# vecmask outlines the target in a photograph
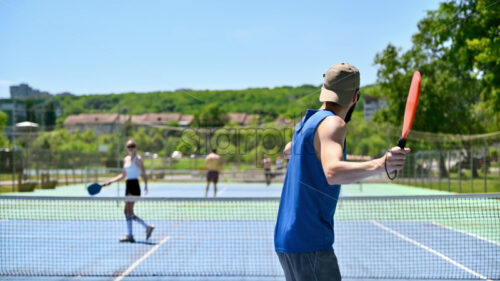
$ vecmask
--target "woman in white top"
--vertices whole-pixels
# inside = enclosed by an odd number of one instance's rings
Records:
[[[145,186],[145,193],[148,194],[148,188],[147,186],[148,182],[142,158],[136,153],[136,144],[133,140],[129,140],[126,144],[127,151],[129,155],[124,158],[124,166],[122,172],[116,177],[104,183],[105,186],[118,181],[126,177],[126,196],[140,196],[141,192],[138,178],[142,174]],[[126,202],[124,211],[127,223],[128,234],[119,240],[122,242],[135,242],[132,230],[132,222],[133,220],[144,226],[146,230],[146,239],[149,239],[155,227],[147,224],[140,218],[134,214],[134,202]]]

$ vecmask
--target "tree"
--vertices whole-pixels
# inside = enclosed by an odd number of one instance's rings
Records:
[[[25,104],[26,120],[30,122],[36,122],[36,116],[34,108],[34,101],[31,99],[27,99],[25,102]]]
[[[220,105],[216,103],[212,103],[204,107],[200,113],[198,118],[199,120],[199,125],[203,127],[221,127],[225,125],[228,121],[229,119],[224,109],[222,109]]]
[[[44,113],[43,111],[44,116],[41,118],[44,118],[44,125],[47,127],[51,128],[55,126],[56,124],[56,112],[55,106],[53,101],[51,101],[45,105],[44,108]]]
[[[0,111],[0,147],[8,147],[9,143],[7,138],[4,135],[4,129],[7,123],[8,119],[8,115],[2,111]]]
[[[486,5],[488,1],[478,0],[450,1],[441,4],[438,10],[428,12],[427,16],[418,23],[418,31],[413,37],[413,48],[404,52],[390,44],[380,53],[376,54],[375,63],[379,65],[378,80],[380,82],[382,95],[388,98],[390,106],[379,118],[397,125],[400,121],[399,117],[404,112],[405,98],[413,70],[419,69],[423,75],[422,90],[423,95],[419,105],[419,117],[415,122],[415,129],[424,131],[466,134],[481,133],[500,129],[498,114],[493,108],[498,108],[498,72],[500,61],[498,53],[500,49],[498,45],[500,42],[498,37],[500,4]]]
[[[377,74],[380,85],[380,95],[386,97],[389,107],[376,116],[376,120],[386,121],[395,125],[400,125],[404,110],[406,96],[413,71],[418,69],[422,74],[422,95],[419,103],[418,116],[415,120],[414,129],[423,131],[459,134],[472,134],[499,131],[500,127],[500,119],[498,89],[500,84],[498,76],[500,43],[498,33],[500,26],[500,6],[498,1],[473,0],[449,1],[442,3],[436,11],[429,11],[426,17],[418,23],[418,32],[412,37],[413,47],[405,52],[391,44],[375,56],[375,63],[380,66]],[[437,140],[434,145],[439,149],[441,144]],[[470,144],[464,143],[466,149]]]

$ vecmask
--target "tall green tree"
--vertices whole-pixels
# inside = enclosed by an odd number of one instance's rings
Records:
[[[376,55],[375,62],[380,67],[377,74],[380,85],[380,93],[388,99],[389,107],[375,118],[397,125],[401,124],[401,120],[405,106],[405,100],[413,71],[418,69],[423,74],[422,90],[417,117],[414,124],[414,129],[423,131],[459,134],[473,134],[500,131],[499,91],[500,47],[499,33],[500,27],[500,2],[491,0],[464,0],[442,2],[437,10],[429,12],[418,24],[418,32],[412,37],[413,47],[405,52],[390,44],[381,52]],[[465,141],[463,145],[466,149],[466,159],[473,157],[469,152],[471,143]],[[443,159],[439,159],[442,175],[447,173]],[[443,144],[438,140],[434,140],[436,148],[440,149]],[[474,177],[478,176],[477,169],[473,167],[472,172]]]
[[[500,85],[499,80],[500,58],[499,54],[500,2],[491,0],[468,0],[464,1],[448,1],[440,4],[437,10],[428,12],[425,18],[418,23],[418,32],[412,37],[413,47],[405,52],[391,44],[375,56],[375,63],[379,65],[378,80],[381,85],[380,94],[386,97],[390,107],[379,115],[377,119],[399,125],[404,112],[405,100],[413,71],[419,69],[423,75],[422,91],[417,118],[414,125],[415,130],[463,134],[472,134],[500,130],[500,119],[498,90]]]
[[[44,106],[44,113],[43,111],[44,116],[41,118],[44,118],[45,126],[51,128],[55,127],[56,123],[56,110],[55,105],[53,101],[51,101]]]
[[[0,148],[4,147],[8,147],[9,143],[7,138],[5,137],[4,133],[4,129],[7,123],[8,119],[8,115],[2,111],[0,111]]]
[[[228,116],[226,112],[220,105],[216,103],[212,103],[204,107],[198,116],[199,126],[204,127],[220,127],[225,125],[229,120]]]
[[[27,115],[26,121],[32,122],[36,122],[36,116],[34,106],[35,104],[33,100],[31,99],[27,99],[25,102],[25,107],[26,117]]]

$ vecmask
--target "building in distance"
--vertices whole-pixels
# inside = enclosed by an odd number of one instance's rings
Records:
[[[10,91],[11,99],[25,100],[26,99],[39,99],[50,98],[51,96],[49,92],[44,91],[40,91],[36,89],[31,88],[28,84],[22,83],[20,85],[16,85],[10,86]]]
[[[378,98],[372,96],[366,95],[364,101],[364,119],[367,120],[371,120],[374,114],[381,109],[386,108],[388,104],[384,101]]]

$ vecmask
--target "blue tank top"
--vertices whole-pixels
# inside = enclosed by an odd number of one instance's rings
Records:
[[[327,117],[335,115],[329,110],[307,110],[306,115],[296,128],[292,141],[291,155],[282,191],[274,237],[275,251],[283,253],[289,253],[308,252],[332,249],[334,240],[334,223],[333,219],[340,191],[340,185],[328,185],[321,163],[316,156],[313,143],[314,135],[319,124]],[[346,151],[344,142],[344,161],[346,156]]]

